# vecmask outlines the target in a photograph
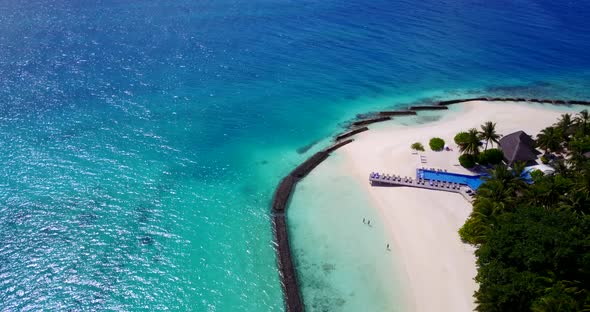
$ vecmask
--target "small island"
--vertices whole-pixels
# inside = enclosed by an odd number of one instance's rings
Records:
[[[452,110],[440,112],[435,121],[421,122],[420,115],[397,118],[355,135],[352,143],[342,147],[336,152],[339,164],[329,158],[310,173],[308,188],[322,179],[352,176],[362,186],[359,191],[368,198],[369,209],[379,218],[368,227],[363,217],[368,209],[359,207],[358,223],[354,226],[350,216],[341,216],[338,222],[347,223],[348,232],[374,231],[376,227],[383,227],[383,250],[371,254],[387,258],[395,269],[391,277],[382,272],[366,278],[377,287],[389,278],[398,281],[403,289],[402,309],[392,307],[392,311],[527,311],[548,311],[558,303],[566,311],[577,311],[588,307],[590,278],[588,271],[590,255],[588,249],[590,193],[590,118],[583,106],[560,106],[538,103],[516,103],[504,101],[470,101],[458,104]],[[365,248],[362,234],[348,237],[360,252]],[[311,224],[308,230],[330,235]],[[341,310],[352,310],[343,299]],[[337,285],[345,294],[347,285]],[[303,298],[307,307],[308,301],[303,290]],[[329,192],[340,192],[332,187]],[[315,200],[322,201],[321,194]]]

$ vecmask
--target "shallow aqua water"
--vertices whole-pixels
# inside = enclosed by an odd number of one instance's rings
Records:
[[[394,242],[388,240],[386,225],[381,222],[382,218],[374,208],[359,182],[348,174],[341,155],[334,153],[301,182],[297,186],[288,211],[291,239],[290,243],[299,277],[306,310],[313,311],[407,311],[410,303],[406,302],[403,278],[405,275],[394,250]]]
[[[590,98],[588,3],[543,1],[441,1],[287,1],[263,0],[177,1],[102,1],[94,3],[40,0],[8,1],[0,4],[0,210],[0,310],[82,310],[105,309],[134,310],[159,309],[207,311],[281,311],[283,307],[269,220],[269,204],[276,182],[303,159],[328,142],[322,139],[336,132],[348,120],[368,110],[395,107],[416,101],[476,94],[577,98]]]

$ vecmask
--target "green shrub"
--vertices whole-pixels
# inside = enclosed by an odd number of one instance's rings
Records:
[[[436,137],[431,139],[430,138],[429,144],[430,148],[434,151],[442,151],[445,145],[445,141],[443,139]]]
[[[498,149],[494,148],[481,152],[479,155],[478,159],[478,163],[485,166],[489,164],[494,165],[500,164],[504,158],[503,152]]]
[[[474,167],[476,163],[475,158],[475,156],[468,154],[464,154],[459,157],[459,164],[465,168],[470,168]]]
[[[418,151],[423,151],[425,150],[423,145],[419,142],[416,142],[411,145],[411,147],[412,149]]]
[[[549,163],[549,159],[544,155],[543,154],[540,158],[540,159],[543,164],[547,164]]]
[[[477,156],[477,163],[483,166],[485,166],[489,165],[489,161],[487,156],[483,153],[482,153]]]
[[[467,142],[469,138],[469,134],[466,132],[459,132],[454,138],[454,142],[459,146]]]

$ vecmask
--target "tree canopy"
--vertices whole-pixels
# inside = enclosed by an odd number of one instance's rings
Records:
[[[462,240],[475,246],[478,270],[476,278],[480,288],[474,294],[478,311],[590,311],[590,160],[580,154],[590,147],[590,118],[583,112],[574,117],[563,115],[554,126],[546,128],[538,137],[538,145],[549,150],[565,148],[567,155],[565,161],[555,160],[551,165],[557,170],[554,175],[533,174],[534,184],[525,183],[524,164],[514,164],[511,169],[502,164],[490,169],[489,176],[478,190],[473,203],[473,212],[459,231]]]

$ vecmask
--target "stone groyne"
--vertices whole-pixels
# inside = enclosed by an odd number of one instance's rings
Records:
[[[352,129],[335,137],[335,143],[331,146],[316,153],[298,166],[281,180],[275,191],[272,203],[272,213],[273,229],[276,246],[277,259],[281,282],[285,299],[286,311],[291,312],[297,312],[304,311],[304,306],[291,253],[288,234],[288,227],[286,217],[286,211],[293,191],[297,183],[328,157],[334,151],[343,146],[352,142],[351,136],[369,130],[365,125],[383,121],[392,120],[391,116],[416,115],[418,111],[447,109],[449,105],[473,101],[498,101],[544,103],[556,105],[590,105],[590,101],[578,100],[508,98],[492,97],[477,97],[440,101],[430,105],[419,105],[411,106],[406,110],[383,111],[366,115],[364,118],[351,123]]]
[[[297,312],[304,311],[303,301],[301,296],[291,253],[288,235],[288,228],[286,218],[286,210],[293,191],[297,182],[303,178],[328,157],[330,153],[347,144],[352,143],[352,139],[338,141],[333,145],[313,155],[297,167],[282,179],[275,191],[272,203],[272,212],[273,230],[275,239],[278,265],[283,292],[285,299],[286,311],[291,312]]]
[[[343,139],[359,133],[362,132],[369,130],[367,126],[360,128],[355,128],[346,132],[343,133],[336,136],[336,140],[341,140]]]
[[[365,119],[353,122],[352,125],[355,126],[364,126],[370,124],[391,120],[391,117],[385,116],[383,117],[379,117],[367,119]]]
[[[441,105],[446,106],[459,103],[473,101],[494,101],[517,102],[525,102],[542,103],[560,105],[590,105],[590,101],[574,100],[552,99],[523,98],[497,97],[478,97],[474,98],[467,98],[450,100],[440,101],[435,105]]]
[[[440,105],[421,105],[419,106],[410,106],[409,110],[415,111],[434,110],[444,110],[448,109],[448,106]]]
[[[397,116],[412,115],[416,115],[417,113],[416,111],[410,110],[394,110],[392,111],[382,111],[378,112],[378,115],[387,116]]]

